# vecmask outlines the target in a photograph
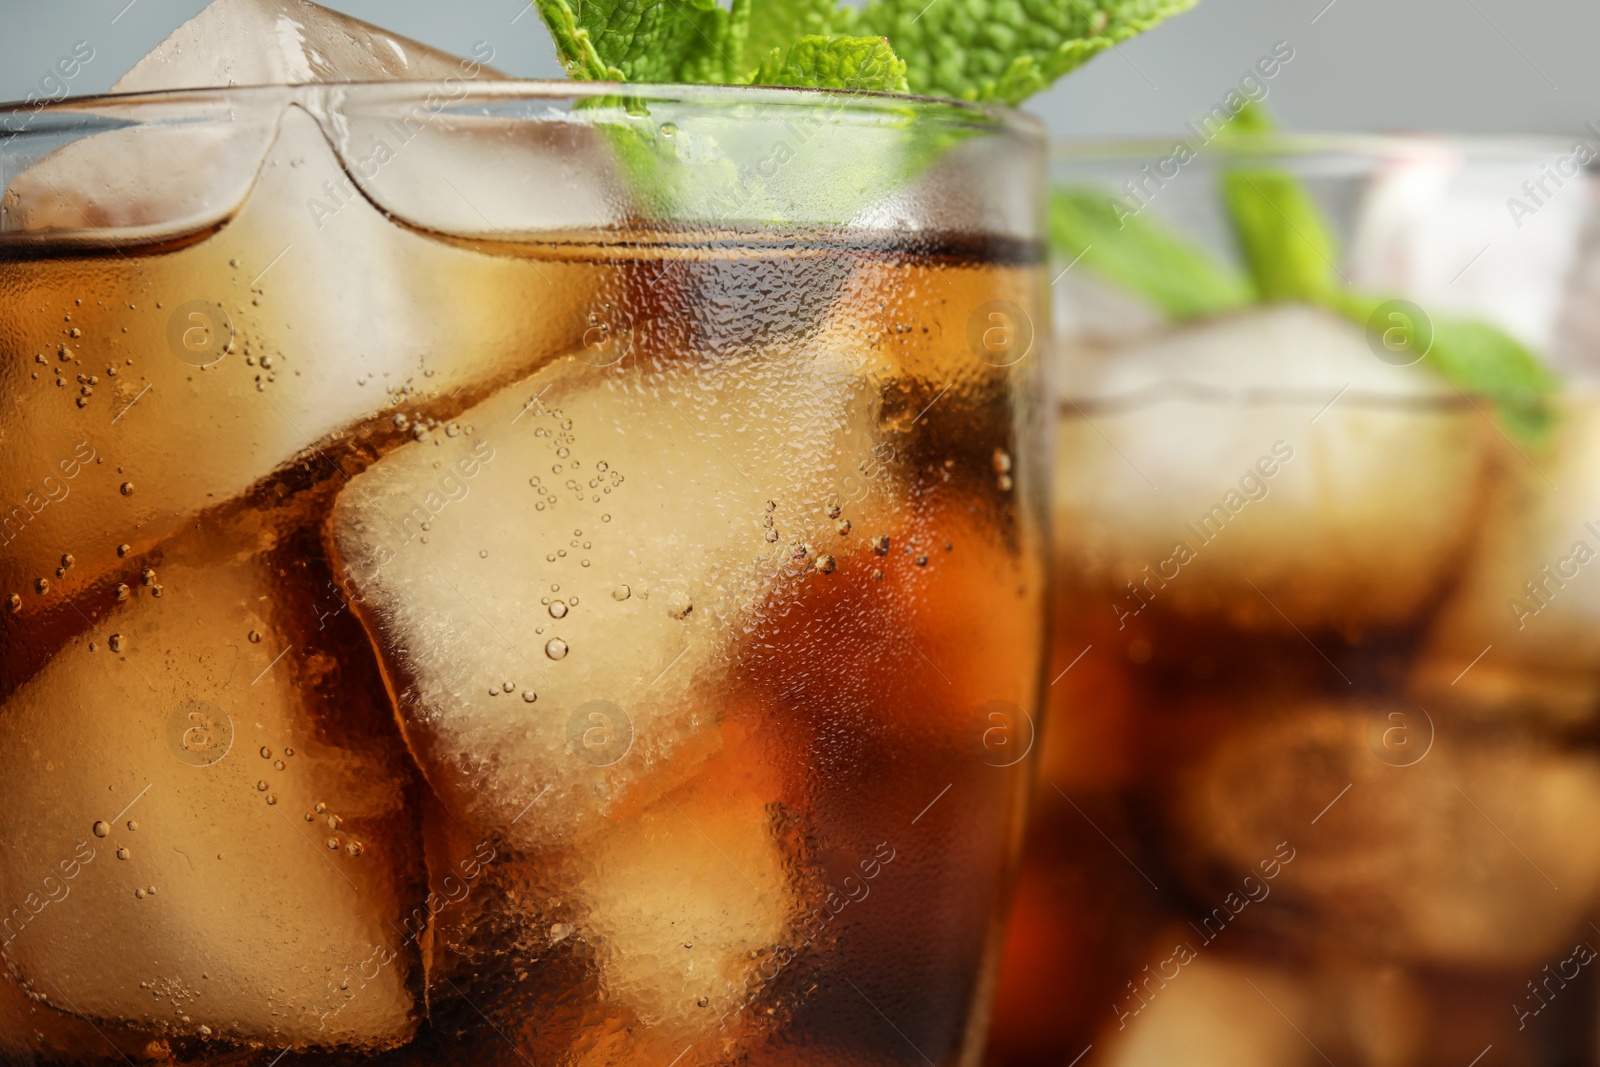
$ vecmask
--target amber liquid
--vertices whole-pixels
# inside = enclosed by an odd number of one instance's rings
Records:
[[[865,243],[822,234],[617,234],[497,247],[411,232],[356,204],[331,221],[339,246],[298,211],[293,168],[272,164],[243,213],[213,234],[159,248],[0,260],[0,437],[6,445],[0,563],[0,797],[10,815],[0,837],[0,1063],[376,1063],[968,1063],[981,1037],[1028,761],[994,757],[994,706],[1014,709],[1003,729],[1025,732],[1039,673],[1041,474],[1024,441],[1035,357],[1008,368],[979,360],[968,343],[968,317],[991,300],[1036,308],[1035,251],[966,239]],[[360,528],[335,526],[393,472],[437,471],[396,520],[396,563],[368,572]],[[584,759],[589,729],[561,745],[582,670],[634,716],[632,748]],[[426,627],[453,611],[488,636],[428,650]],[[684,647],[681,679],[645,655],[635,624]],[[444,574],[461,600],[412,612],[409,592]],[[376,250],[356,266],[332,248]]]

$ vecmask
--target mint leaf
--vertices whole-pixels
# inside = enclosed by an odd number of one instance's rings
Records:
[[[904,92],[907,88],[905,64],[882,37],[838,37],[808,36],[801,39],[784,51],[774,47],[752,77],[755,84],[773,86],[798,86]]]
[[[1302,301],[1325,304],[1332,303],[1338,290],[1334,265],[1337,249],[1319,208],[1297,179],[1288,174],[1262,170],[1235,170],[1223,176],[1223,193],[1240,247],[1260,298],[1265,302]]]
[[[842,12],[835,31],[887,37],[907,63],[909,83],[913,92],[1016,105],[1101,52],[1195,5],[1197,0],[872,0],[857,12]]]
[[[587,30],[578,25],[574,11],[562,0],[533,0],[556,46],[558,60],[569,77],[575,80],[624,80],[626,76],[623,71],[609,66],[600,56]]]
[[[1254,299],[1250,284],[1231,267],[1217,261],[1160,223],[1133,214],[1103,193],[1088,189],[1063,189],[1052,192],[1049,215],[1050,240],[1057,253],[1123,289],[1139,295],[1172,318],[1179,319],[1208,315],[1244,306]]]
[[[741,59],[750,17],[750,0],[736,0],[731,11],[718,7],[715,0],[589,0],[579,3],[575,11],[565,0],[534,0],[557,45],[558,58],[571,77],[579,79],[724,84],[742,81]]]
[[[835,0],[755,0],[751,13],[745,46],[746,66],[753,69],[756,64],[765,62],[774,49],[785,50],[803,38],[832,35],[839,20]],[[760,84],[762,80],[758,77],[748,79]]]

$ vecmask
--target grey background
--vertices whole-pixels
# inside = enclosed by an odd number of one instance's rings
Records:
[[[1170,133],[1216,104],[1278,41],[1288,41],[1296,56],[1268,86],[1268,104],[1285,124],[1300,130],[1428,130],[1482,133],[1580,133],[1588,122],[1600,123],[1600,64],[1593,55],[1600,33],[1600,5],[1593,0],[1332,0],[1202,0],[1198,9],[1105,56],[1028,104],[1061,137]],[[22,99],[79,40],[93,45],[96,57],[70,84],[74,94],[102,92],[134,61],[207,3],[202,0],[0,0],[0,100]],[[449,51],[464,54],[479,39],[493,43],[500,68],[524,78],[559,76],[550,41],[526,0],[324,0],[327,5]]]

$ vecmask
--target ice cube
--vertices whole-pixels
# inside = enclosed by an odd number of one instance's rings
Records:
[[[1410,156],[1392,160],[1374,176],[1359,212],[1346,272],[1351,285],[1362,291],[1404,295],[1435,314],[1447,312],[1491,321],[1540,353],[1550,351],[1578,245],[1593,208],[1582,167],[1594,154],[1578,142],[1563,156],[1536,154],[1467,158],[1451,145],[1415,143]]]
[[[597,283],[592,266],[476,253],[394,224],[354,188],[318,123],[304,109],[274,98],[267,118],[250,102],[237,105],[272,141],[241,153],[249,196],[223,229],[155,255],[128,248],[112,256],[44,258],[10,270],[35,296],[0,309],[5,355],[34,367],[0,391],[0,420],[30,444],[27,457],[0,466],[0,598],[24,598],[21,614],[0,613],[0,627],[25,626],[30,636],[0,636],[0,657],[27,654],[53,618],[75,626],[55,572],[64,554],[76,557],[72,580],[92,583],[117,562],[102,546],[125,544],[137,555],[209,507],[237,498],[275,471],[295,463],[318,479],[407,433],[393,424],[426,415],[443,418],[556,355],[582,348]],[[159,128],[136,127],[121,144],[113,133],[80,140],[16,179],[7,197],[34,181],[81,237],[89,225],[105,227],[97,239],[135,241],[122,226],[153,224],[167,210],[115,185],[108,199],[97,176],[124,173],[160,200],[182,176],[205,169],[186,152],[161,147]],[[450,156],[449,145],[404,144],[391,132],[389,145],[400,154]],[[205,148],[218,127],[191,123],[168,130]],[[31,660],[0,669],[0,692],[38,666]],[[519,170],[518,158],[474,155],[483,170]],[[475,207],[497,219],[505,206],[474,188]]]
[[[1595,562],[1600,552],[1600,401],[1577,394],[1559,398],[1557,430],[1548,450],[1519,453],[1505,448],[1472,553],[1462,565],[1459,585],[1441,608],[1414,669],[1413,694],[1424,706],[1446,715],[1453,710],[1497,718],[1528,715],[1565,723],[1591,718],[1600,705],[1600,563]]]
[[[353,480],[337,499],[330,538],[397,692],[404,729],[434,789],[457,819],[531,849],[583,836],[685,779],[719,747],[718,723],[742,701],[728,647],[781,572],[822,577],[835,551],[867,551],[867,530],[846,541],[822,511],[834,488],[867,448],[850,444],[871,422],[851,409],[870,395],[849,368],[823,369],[816,354],[800,348],[708,363],[639,354],[603,370],[580,358],[564,359],[463,414],[457,438],[438,434],[395,451]]]
[[[1116,1067],[1159,1067],[1179,1063],[1195,1067],[1291,1067],[1329,1062],[1363,1064],[1367,1067],[1410,1067],[1423,1050],[1427,1021],[1426,1004],[1420,989],[1395,970],[1336,964],[1299,969],[1201,948],[1186,927],[1177,927],[1151,947],[1153,965],[1136,976],[1137,988],[1124,988],[1115,1007],[1118,1025],[1106,1027],[1104,1063]]]
[[[0,917],[5,964],[28,994],[43,1005],[164,1037],[228,1039],[263,1046],[387,1048],[409,1038],[421,1013],[411,990],[420,978],[416,950],[399,944],[395,925],[423,880],[405,786],[412,778],[358,624],[335,608],[328,573],[309,566],[316,536],[287,537],[268,555],[251,556],[254,526],[244,538],[201,535],[167,546],[144,584],[135,573],[124,601],[95,611],[93,623],[8,700],[0,725],[0,797],[12,827],[0,856],[0,900],[22,904]]]
[[[579,935],[593,943],[605,996],[630,1010],[643,1025],[687,1041],[703,1040],[723,1028],[727,1017],[762,983],[756,971],[782,965],[785,956],[767,960],[797,940],[798,903],[763,792],[746,788],[738,767],[714,767],[688,785],[671,793],[570,856],[570,876],[580,903]]]
[[[402,80],[439,80],[474,76],[463,71],[461,59],[304,0],[216,0],[171,34],[112,85],[112,92],[126,93],[223,86]]]
[[[1451,575],[1479,489],[1487,425],[1448,385],[1419,367],[1397,367],[1375,357],[1362,328],[1322,310],[1292,305],[1252,311],[1181,328],[1132,350],[1077,350],[1081,358],[1065,366],[1063,417],[1057,427],[1055,523],[1058,555],[1073,581],[1101,588],[1119,621],[1151,604],[1188,614],[1217,613],[1249,627],[1355,626],[1402,621],[1430,600]]]
[[[1352,703],[1254,707],[1180,778],[1166,809],[1175,861],[1194,893],[1218,909],[1202,923],[1208,937],[1225,936],[1234,921],[1272,929],[1290,941],[1378,957],[1476,968],[1536,966],[1575,937],[1600,886],[1600,759],[1504,733],[1437,731],[1424,710],[1406,703]]]

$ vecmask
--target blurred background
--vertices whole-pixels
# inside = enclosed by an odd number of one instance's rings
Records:
[[[1284,124],[1302,130],[1428,130],[1456,132],[1581,134],[1591,121],[1600,129],[1600,67],[1589,54],[1600,35],[1600,4],[1587,0],[1203,0],[1196,10],[1105,56],[1029,104],[1058,136],[1168,134],[1221,102],[1259,60],[1285,41],[1294,57],[1267,86],[1269,106]],[[93,47],[95,58],[69,85],[74,94],[100,92],[172,30],[206,6],[205,0],[8,0],[0,46],[0,100],[22,99],[81,41]],[[465,53],[480,39],[496,48],[496,66],[518,77],[558,77],[552,46],[528,0],[324,0],[326,5],[451,52]]]

